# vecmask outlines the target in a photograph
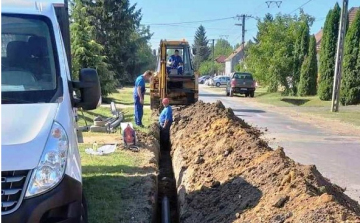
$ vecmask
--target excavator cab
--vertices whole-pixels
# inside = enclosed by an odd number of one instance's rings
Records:
[[[166,97],[170,99],[172,105],[189,105],[195,103],[198,99],[198,81],[197,74],[194,73],[192,61],[192,56],[190,47],[187,41],[170,41],[162,40],[160,44],[157,63],[158,63],[157,69],[154,76],[151,80],[150,87],[151,109],[159,109],[161,106],[161,100]]]

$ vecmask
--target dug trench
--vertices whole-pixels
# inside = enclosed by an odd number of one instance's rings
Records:
[[[160,135],[159,127],[156,123],[150,126],[150,134],[154,136],[158,141],[160,148],[158,159],[158,175],[157,180],[158,184],[157,191],[157,195],[156,216],[154,217],[152,222],[160,223],[177,223],[179,222],[176,183],[174,176],[172,165],[172,160],[170,154],[171,148],[170,144],[165,145],[161,142]],[[159,114],[154,114],[155,116]]]
[[[164,196],[168,197],[170,201],[171,222],[278,222],[360,222],[360,207],[358,203],[344,194],[344,190],[321,175],[315,166],[306,166],[295,162],[285,155],[283,148],[272,149],[268,146],[267,142],[261,139],[261,132],[246,123],[235,115],[231,109],[226,109],[220,101],[210,104],[199,101],[194,105],[174,111],[174,121],[171,131],[171,142],[172,146],[170,151],[161,150],[160,163],[160,171],[158,177],[158,222],[161,222],[161,203]]]

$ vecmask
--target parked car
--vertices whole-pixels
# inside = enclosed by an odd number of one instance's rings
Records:
[[[198,82],[199,80],[199,84],[204,84],[206,80],[207,80],[211,77],[208,75],[203,76],[199,77]]]
[[[214,78],[214,81],[213,86],[220,87],[222,85],[226,85],[228,81],[229,82],[230,81],[230,77],[226,76],[218,76]]]
[[[234,93],[244,94],[246,98],[247,97],[250,96],[250,97],[254,97],[254,95],[256,87],[256,82],[253,78],[252,74],[250,73],[236,72],[232,74],[231,79],[227,84],[225,91],[227,96],[228,96],[232,97]]]
[[[214,81],[213,78],[210,77],[210,78],[205,81],[204,84],[208,86],[213,86]]]

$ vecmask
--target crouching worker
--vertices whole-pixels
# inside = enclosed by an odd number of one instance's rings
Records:
[[[169,104],[169,100],[168,98],[164,98],[162,101],[164,108],[161,113],[159,118],[160,130],[160,145],[162,150],[166,150],[170,149],[170,128],[173,121],[172,113],[172,109],[170,105]]]

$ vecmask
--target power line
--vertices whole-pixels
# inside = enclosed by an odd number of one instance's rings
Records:
[[[257,6],[256,6],[254,10],[251,11],[252,13],[247,12],[250,14],[254,14],[255,15],[259,13],[260,12],[259,7],[260,7],[264,4],[262,2]]]
[[[191,21],[183,22],[167,23],[156,23],[150,24],[152,23],[146,24],[146,23],[143,25],[173,25],[186,24],[195,23],[212,22],[225,20],[234,19],[237,17],[235,16],[231,17],[221,18],[216,19],[206,20]]]
[[[309,0],[294,10],[289,13],[290,14],[291,14],[301,8],[313,0]]]
[[[267,5],[269,9],[272,4],[276,4],[276,5],[279,9],[282,3],[282,1],[267,1],[265,2]]]
[[[177,27],[192,28],[197,28],[199,27],[185,25],[169,24],[165,24],[161,25],[153,25],[156,26],[168,26]],[[226,28],[210,27],[205,27],[205,29],[210,30],[231,30],[231,28]]]

